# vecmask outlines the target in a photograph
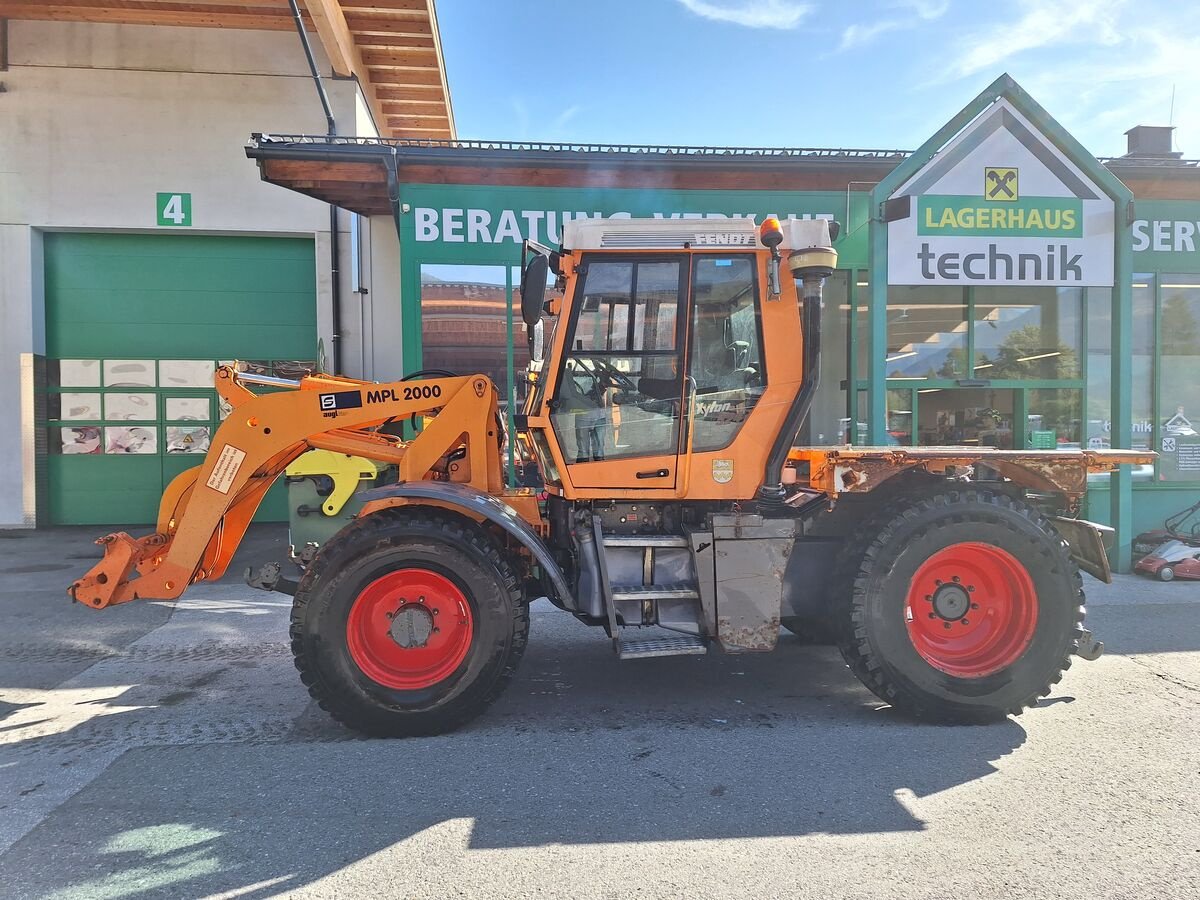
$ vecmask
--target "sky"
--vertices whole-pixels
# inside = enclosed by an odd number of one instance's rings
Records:
[[[728,0],[437,0],[437,11],[459,138],[615,143],[915,149],[997,77],[1006,71],[1095,156],[1116,156],[1126,152],[1125,131],[1135,125],[1176,125],[1175,146],[1188,158],[1200,158],[1200,80],[1193,76],[1200,53],[1200,0]]]

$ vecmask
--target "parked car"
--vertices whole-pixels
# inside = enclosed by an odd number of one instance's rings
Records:
[[[1162,544],[1151,553],[1138,561],[1135,565],[1135,571],[1155,577],[1164,582],[1170,582],[1177,578],[1184,579],[1200,580],[1200,547],[1177,540],[1171,540]]]

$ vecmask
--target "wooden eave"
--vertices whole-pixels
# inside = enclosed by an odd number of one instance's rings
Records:
[[[306,29],[319,39],[335,75],[357,78],[382,136],[397,138],[454,139],[456,132],[433,0],[301,0],[300,4]],[[0,19],[66,21],[159,26],[205,27],[253,30],[290,30],[296,27],[288,0],[69,0],[0,0]]]

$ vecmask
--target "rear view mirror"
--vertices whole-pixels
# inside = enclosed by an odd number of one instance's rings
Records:
[[[537,253],[528,259],[522,272],[520,284],[522,319],[530,329],[540,321],[544,304],[549,266],[549,258],[543,254]]]

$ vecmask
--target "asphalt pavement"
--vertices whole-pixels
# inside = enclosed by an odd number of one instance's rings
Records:
[[[1189,898],[1200,895],[1200,582],[1164,584],[1124,575],[1109,587],[1088,578],[1089,624],[1108,649],[1097,663],[1078,660],[1052,695],[1026,714],[985,728],[917,725],[889,711],[855,681],[832,648],[805,646],[786,633],[773,654],[617,661],[603,635],[540,601],[533,607],[531,643],[516,680],[492,710],[455,735],[398,741],[362,739],[340,727],[308,700],[285,644],[289,597],[248,590],[237,575],[245,565],[281,557],[285,533],[277,526],[255,526],[225,581],[193,588],[179,604],[138,602],[98,612],[69,604],[63,591],[99,554],[89,542],[102,528],[0,532],[0,895],[7,898],[230,897],[518,897]]]

